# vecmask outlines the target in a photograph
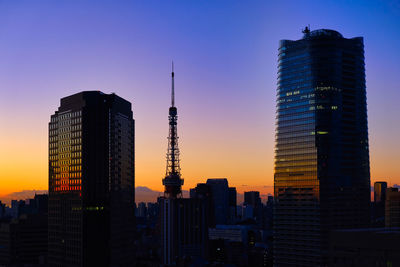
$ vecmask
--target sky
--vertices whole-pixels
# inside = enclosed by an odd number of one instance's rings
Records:
[[[183,189],[187,190],[208,178],[227,177],[231,186],[236,186],[239,192],[255,190],[270,194],[273,187],[273,171],[278,40],[302,38],[301,30],[308,24],[313,29],[325,28],[337,30],[347,38],[364,36],[370,147],[371,181],[384,180],[390,185],[400,184],[400,129],[398,100],[400,96],[400,1],[394,1],[152,1],[90,1],[66,0],[48,1],[0,0],[0,196],[23,190],[46,190],[48,181],[48,124],[50,116],[58,109],[60,98],[85,90],[98,90],[108,93],[114,92],[132,103],[136,129],[136,171],[135,184],[161,191],[165,173],[168,127],[168,108],[170,104],[170,83],[171,61],[175,63],[175,87],[182,174],[185,181]]]

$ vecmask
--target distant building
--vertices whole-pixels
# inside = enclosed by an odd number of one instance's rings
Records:
[[[147,217],[147,210],[146,203],[142,202],[141,201],[138,205],[137,212],[138,210],[137,216],[140,217]]]
[[[377,203],[385,202],[386,197],[387,183],[388,182],[384,182],[380,181],[381,182],[375,182],[374,185],[374,202]]]
[[[263,205],[261,201],[260,194],[258,191],[250,191],[248,192],[244,192],[244,200],[245,218],[253,218],[257,223],[261,228],[263,225],[264,216],[263,211],[264,213]]]
[[[396,188],[388,188],[386,192],[386,196],[385,217],[385,227],[400,227],[400,191]]]
[[[176,199],[161,199],[162,203],[160,213],[162,220],[161,225],[161,233],[164,238],[163,242],[167,242],[167,246],[168,250],[163,250],[162,258],[163,258],[164,265],[170,266],[168,265],[178,264],[186,259],[187,260],[193,260],[197,258],[205,259],[208,254],[208,226],[209,226],[206,201],[204,199],[188,198],[178,198]]]
[[[229,223],[232,224],[236,222],[237,218],[237,192],[236,187],[229,187]]]
[[[148,204],[147,202],[147,212],[149,219],[153,219],[157,218],[157,217],[159,214],[159,207],[158,203],[153,203],[149,202]]]
[[[254,230],[254,225],[218,225],[214,228],[209,228],[210,250],[210,261],[218,266],[225,266],[221,264],[232,264],[236,266],[270,266],[266,264],[266,255],[267,257],[265,246],[259,242],[261,239],[261,232],[255,229]]]
[[[400,228],[395,228],[391,229],[385,228],[365,228],[361,229],[356,229],[336,230],[331,233],[331,239],[329,251],[329,267],[351,267],[356,266],[371,267],[380,266],[391,267],[400,266]]]
[[[383,227],[385,223],[385,205],[386,197],[387,183],[385,182],[375,182],[374,185],[374,201],[372,206],[373,210],[373,220],[372,222],[374,226],[376,226]]]
[[[207,179],[206,184],[211,187],[213,201],[215,221],[216,224],[224,224],[222,225],[228,224],[230,216],[230,204],[228,180],[225,178],[217,178],[213,179]]]
[[[24,213],[24,209],[25,205],[26,204],[24,200],[12,200],[11,203],[11,216],[14,218],[18,218],[20,214]]]
[[[196,187],[192,189],[190,189],[190,198],[202,199],[205,201],[207,217],[207,220],[209,224],[208,228],[209,227],[215,226],[215,221],[214,204],[212,190],[211,186],[206,184],[207,183],[198,183]]]
[[[0,219],[4,217],[5,217],[6,213],[6,205],[0,201]]]
[[[249,219],[254,219],[255,215],[255,209],[253,205],[244,205],[243,208],[243,218],[244,220]]]
[[[134,209],[134,123],[131,103],[115,94],[105,94],[99,91],[85,91],[61,99],[61,104],[58,109],[51,117],[49,125],[49,257],[49,266],[65,267],[82,266],[131,266],[134,262]]]
[[[24,209],[20,213],[18,218],[11,218],[0,220],[0,266],[47,266],[48,243],[48,228],[47,205],[48,198],[47,195],[36,195],[34,199],[28,200],[29,204],[24,206]]]
[[[257,191],[250,191],[248,192],[244,192],[244,205],[252,205],[254,207],[259,206],[261,203],[260,193]]]

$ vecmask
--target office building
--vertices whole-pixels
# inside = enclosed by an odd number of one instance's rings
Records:
[[[385,182],[379,181],[381,182],[375,182],[374,185],[374,202],[377,203],[384,203],[386,198],[387,183]]]
[[[49,209],[48,213],[49,237],[49,266],[129,266],[133,265],[134,222],[134,124],[131,103],[114,94],[105,94],[99,91],[85,91],[61,99],[61,103],[58,109],[51,117],[49,125]]]
[[[275,203],[274,214],[274,266],[324,266],[327,262],[327,257],[330,231],[335,229],[368,227],[370,218],[370,180],[364,54],[363,37],[358,37],[349,39],[345,38],[337,31],[323,29],[312,31],[306,28],[302,39],[294,41],[290,40],[280,40],[278,68],[274,192]]]
[[[374,185],[374,201],[372,206],[373,210],[373,213],[372,222],[374,226],[382,227],[384,226],[385,218],[385,205],[386,197],[387,183],[385,182],[375,182]]]
[[[228,188],[229,192],[229,217],[230,215],[229,222],[230,224],[234,224],[237,220],[237,192],[236,187],[230,187]]]
[[[190,198],[197,199],[202,199],[205,203],[206,207],[205,208],[207,214],[207,218],[208,226],[206,227],[214,227],[215,225],[215,219],[214,204],[211,186],[206,184],[207,183],[198,183],[196,187],[191,189],[190,190]]]
[[[228,180],[225,178],[215,178],[213,179],[207,179],[206,184],[211,188],[213,203],[214,211],[215,225],[222,224],[228,224],[230,216],[230,210],[229,191]]]
[[[400,228],[400,191],[396,188],[392,188],[392,187],[387,189],[386,194],[385,216],[385,227],[389,227],[390,228],[395,227]]]
[[[259,206],[261,205],[261,201],[260,194],[258,191],[251,191],[247,192],[244,192],[244,205],[252,205],[254,207]]]

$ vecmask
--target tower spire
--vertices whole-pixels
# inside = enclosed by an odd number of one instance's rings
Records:
[[[181,187],[183,184],[183,180],[181,177],[180,169],[179,152],[178,144],[177,125],[177,108],[175,107],[174,76],[174,66],[172,61],[172,71],[171,76],[172,80],[171,93],[171,106],[169,109],[169,131],[168,142],[167,159],[166,174],[163,180],[163,185],[165,186],[164,197],[173,199],[182,196]]]
[[[171,90],[172,88],[171,93],[171,106],[174,107],[175,105],[175,99],[174,84],[174,64],[172,60],[172,74],[171,72],[172,83]]]

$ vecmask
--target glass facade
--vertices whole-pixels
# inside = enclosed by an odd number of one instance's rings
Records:
[[[281,40],[279,50],[277,94],[275,158],[274,189],[275,200],[274,229],[274,263],[278,266],[318,266],[326,263],[329,231],[333,229],[364,226],[368,225],[369,203],[369,166],[363,46],[362,38],[345,39],[337,32],[330,30],[319,30],[311,32],[306,32],[303,39],[297,41]]]
[[[134,122],[130,103],[114,94],[107,95],[97,91],[89,91],[62,98],[60,107],[51,118],[49,125],[49,260],[49,266],[133,266],[134,232]]]

